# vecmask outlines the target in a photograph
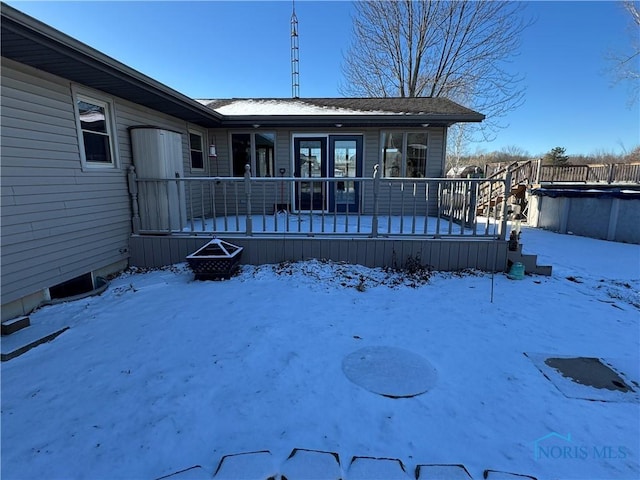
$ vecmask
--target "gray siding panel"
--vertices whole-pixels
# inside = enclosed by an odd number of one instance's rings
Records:
[[[83,274],[127,259],[128,240],[131,234],[130,205],[127,182],[127,170],[132,161],[128,127],[136,125],[151,125],[183,133],[183,157],[186,175],[190,169],[187,131],[189,126],[185,122],[123,100],[95,93],[95,97],[113,100],[116,129],[115,133],[119,163],[118,168],[100,170],[82,169],[75,123],[71,85],[69,81],[2,58],[2,106],[1,169],[2,235],[2,305]]]
[[[431,267],[436,270],[451,271],[471,268],[490,272],[495,264],[496,271],[505,271],[507,264],[507,242],[501,241],[393,239],[311,238],[278,238],[224,237],[227,241],[245,248],[241,263],[249,265],[274,264],[286,261],[298,261],[312,259],[323,259],[364,265],[370,267],[380,267],[403,268],[410,257],[419,258],[422,265]],[[131,239],[131,264],[140,267],[158,267],[185,262],[187,255],[206,243],[210,239],[203,237],[176,237],[138,236],[134,235]]]

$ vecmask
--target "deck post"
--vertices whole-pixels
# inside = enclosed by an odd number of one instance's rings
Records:
[[[512,175],[511,171],[507,171],[505,175],[504,182],[504,193],[502,202],[501,215],[501,219],[499,233],[499,240],[506,240],[507,222],[509,214],[507,208],[508,202],[511,195],[511,185]]]
[[[537,164],[536,179],[535,183],[539,185],[541,183],[542,179],[542,158],[538,159]]]
[[[374,238],[378,236],[378,219],[379,197],[380,181],[380,177],[379,164],[374,165],[373,182],[373,208],[372,225],[372,229],[370,237]]]
[[[251,195],[251,178],[250,165],[246,163],[245,167],[244,180],[244,185],[246,201],[246,236],[252,236],[252,218]]]
[[[128,171],[128,184],[129,192],[131,197],[132,211],[132,226],[133,234],[139,234],[141,226],[141,222],[139,214],[138,191],[137,180],[137,176],[134,165],[130,165]]]
[[[468,209],[466,213],[466,226],[470,227],[474,225],[476,220],[477,209],[478,183],[476,182],[470,181],[466,183],[469,190],[469,205]]]

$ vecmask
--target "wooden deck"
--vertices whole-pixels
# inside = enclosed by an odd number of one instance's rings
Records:
[[[244,248],[241,263],[254,265],[320,259],[378,267],[403,268],[409,263],[443,271],[470,269],[501,272],[507,265],[506,218],[498,219],[495,208],[491,217],[476,217],[476,200],[481,183],[487,183],[491,192],[504,188],[505,180],[399,178],[381,179],[376,170],[373,178],[321,178],[252,178],[248,172],[241,178],[209,178],[139,179],[131,167],[129,179],[133,210],[133,234],[130,241],[130,265],[144,267],[158,267],[179,263],[214,237],[228,241]],[[313,183],[318,183],[317,194],[324,198],[321,211],[301,211],[291,207],[304,204],[303,190]],[[351,205],[340,202],[340,194],[346,192],[352,188]],[[284,213],[274,206],[284,202],[288,207]],[[314,190],[310,188],[308,201],[313,204]]]

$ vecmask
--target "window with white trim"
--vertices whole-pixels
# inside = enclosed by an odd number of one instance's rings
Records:
[[[275,139],[275,133],[261,133],[231,133],[232,155],[232,168],[233,176],[238,177],[244,176],[245,169],[245,165],[250,165],[251,169],[251,175],[258,177],[274,177]]]
[[[75,93],[74,98],[74,107],[76,116],[82,167],[95,168],[117,168],[117,161],[113,122],[113,107],[111,101],[98,99],[91,96]]]
[[[416,132],[388,131],[382,133],[381,143],[382,147],[381,155],[382,159],[383,170],[382,174],[386,177],[403,177],[422,178],[427,176],[428,132]]]
[[[204,146],[203,135],[197,132],[189,130],[189,134],[190,154],[191,170],[204,171],[205,167],[204,158]]]

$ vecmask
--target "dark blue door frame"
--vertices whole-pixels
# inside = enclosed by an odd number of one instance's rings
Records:
[[[363,143],[361,135],[330,135],[326,137],[294,137],[294,177],[311,178],[317,177],[341,178],[334,182],[323,182],[310,180],[309,182],[296,182],[294,205],[296,210],[304,210],[339,212],[357,212],[359,208],[360,185],[349,178],[362,176],[362,147]]]
[[[341,213],[348,212],[359,212],[359,202],[360,186],[357,182],[348,180],[349,178],[362,176],[362,135],[329,135],[329,141],[328,155],[329,177],[345,178],[335,182],[331,182],[328,188],[329,194],[329,211]]]
[[[325,177],[327,170],[327,141],[326,137],[296,137],[294,140],[294,176],[304,178]],[[296,210],[309,211],[307,210],[322,211],[326,209],[326,196],[325,198],[326,187],[325,182],[311,181],[305,182],[296,182],[294,204]]]

